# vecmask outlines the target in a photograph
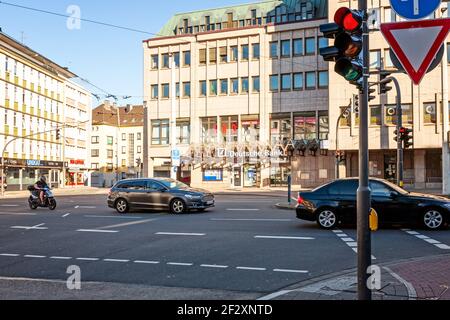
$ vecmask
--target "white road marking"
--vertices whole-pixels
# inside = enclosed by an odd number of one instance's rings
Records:
[[[19,207],[19,205],[0,205],[0,207]]]
[[[275,269],[272,271],[276,272],[293,273],[297,273],[306,274],[309,272],[306,270],[297,270],[281,269]]]
[[[36,216],[36,214],[34,213],[23,213],[7,212],[0,212],[0,215],[4,215],[19,216]]]
[[[73,207],[76,209],[77,209],[80,207],[78,206]]]
[[[178,266],[193,266],[193,263],[180,263],[172,262],[168,262],[167,265]]]
[[[262,301],[268,301],[291,292],[293,291],[291,290],[283,290],[276,292],[262,297],[257,299],[257,300]]]
[[[225,209],[228,211],[260,211],[260,209]]]
[[[157,235],[165,235],[182,236],[204,236],[207,234],[201,233],[173,233],[163,232],[154,233]]]
[[[70,213],[68,213],[64,215],[61,217],[65,218],[69,216],[70,215],[72,214]]]
[[[51,257],[50,258],[50,259],[59,260],[70,260],[73,258],[69,257],[63,257],[57,256],[53,256]]]
[[[222,265],[213,265],[207,264],[203,264],[201,265],[200,266],[200,267],[209,268],[213,268],[224,269],[228,268],[228,266]]]
[[[98,261],[101,259],[97,258],[76,258],[76,260],[81,261]]]
[[[268,269],[264,268],[248,267],[236,267],[236,269],[241,270],[257,271],[265,271]]]
[[[111,262],[126,263],[130,262],[130,260],[122,259],[103,259],[104,262]]]
[[[48,228],[46,227],[41,227],[46,224],[44,223],[34,226],[30,227],[24,226],[14,226],[10,228],[12,229],[16,229],[33,230],[48,230]]]
[[[294,240],[315,240],[315,238],[309,237],[301,237],[283,236],[256,236],[253,238],[260,239],[269,239]]]
[[[351,238],[347,237],[345,238],[341,238],[342,241],[347,242],[353,242],[355,241]]]
[[[143,220],[130,222],[119,224],[107,226],[99,228],[98,228],[99,230],[112,229],[128,226],[134,225],[141,224],[153,221],[156,219],[146,219],[148,220]]]
[[[433,245],[438,248],[442,250],[450,250],[450,246],[447,245],[442,243],[439,241],[429,237],[425,235],[420,234],[420,233],[413,230],[407,229],[402,229],[400,230],[406,232],[406,233],[426,242]]]
[[[93,230],[89,229],[78,229],[77,232],[81,232],[96,233],[117,233],[120,231],[110,230],[103,230],[91,229]]]
[[[335,233],[337,237],[338,237],[349,247],[356,253],[358,252],[357,247],[357,243],[354,239],[343,233],[343,231],[339,230],[333,230],[333,233]],[[371,256],[372,260],[377,260],[377,259],[374,255]]]
[[[215,219],[209,219],[212,221],[244,221],[259,222],[257,221],[266,222],[290,222],[294,220],[290,219],[221,219],[217,218]]]
[[[36,255],[24,255],[25,258],[36,258],[41,259],[46,258],[46,256]]]
[[[95,209],[98,207],[92,206],[77,206],[74,208],[79,209]]]
[[[83,217],[90,218],[105,218],[122,219],[126,220],[137,219],[144,219],[141,217],[132,217],[114,216],[109,216],[91,215],[86,215]]]
[[[160,264],[160,262],[158,261],[149,261],[138,260],[134,261],[134,263],[139,264]]]
[[[0,256],[9,257],[18,257],[21,255],[17,254],[0,254]]]

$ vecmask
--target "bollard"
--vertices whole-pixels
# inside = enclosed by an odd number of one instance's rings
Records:
[[[288,181],[288,202],[290,206],[292,198],[292,196],[291,198],[292,186],[292,178],[290,174],[288,177],[287,183]]]

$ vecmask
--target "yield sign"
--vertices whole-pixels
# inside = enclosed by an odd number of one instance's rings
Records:
[[[437,19],[433,20],[429,20],[411,21],[395,23],[387,23],[381,25],[381,31],[404,68],[412,80],[414,84],[418,85],[426,74],[432,62],[435,58],[443,42],[446,38],[450,30],[450,19]]]

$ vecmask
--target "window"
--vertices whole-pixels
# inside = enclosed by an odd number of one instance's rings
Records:
[[[356,180],[343,180],[331,184],[328,188],[328,193],[331,195],[349,195],[356,196],[356,194],[358,187],[358,181]]]
[[[430,103],[425,103],[423,104],[424,124],[436,124],[437,120],[436,115],[437,115],[436,108],[436,103],[434,102]]]
[[[189,51],[184,51],[183,54],[183,66],[190,66],[191,64],[191,52]]]
[[[91,139],[91,143],[94,144],[99,144],[99,137],[97,136],[92,136]]]
[[[316,72],[306,72],[306,89],[308,90],[312,90],[316,88]]]
[[[243,61],[247,61],[249,58],[249,46],[247,45],[243,45],[241,46],[242,52],[242,59]]]
[[[319,84],[319,88],[321,89],[328,88],[329,79],[328,76],[328,71],[319,71],[318,74]]]
[[[137,133],[137,141],[141,141],[142,139],[142,134],[141,133]]]
[[[111,136],[108,136],[107,139],[107,145],[113,145],[113,140],[115,139]]]
[[[294,73],[293,76],[293,84],[294,90],[303,90],[303,73]]]
[[[278,58],[278,42],[270,42],[270,58]]]
[[[394,65],[391,58],[390,51],[389,49],[385,49],[384,52],[384,63],[386,68],[394,68]]]
[[[225,95],[229,94],[228,93],[228,80],[226,79],[221,79],[220,82],[220,94]]]
[[[220,62],[223,63],[227,63],[228,59],[227,51],[227,47],[220,47],[220,53],[219,51],[220,57]]]
[[[156,69],[158,69],[159,62],[158,59],[158,55],[152,55],[151,58],[151,68],[155,70]]]
[[[204,97],[208,94],[207,93],[206,81],[201,81],[199,82],[200,86],[200,96]]]
[[[396,22],[396,15],[394,11],[390,8],[385,8],[384,11],[384,21],[385,23]]]
[[[91,165],[91,169],[96,170],[100,169],[99,168],[99,164],[97,163],[92,163]]]
[[[381,106],[370,106],[370,124],[373,125],[381,125]]]
[[[199,49],[199,64],[201,65],[205,65],[206,63],[206,49]]]
[[[122,159],[121,163],[122,167],[126,167],[127,165],[127,163],[125,159]]]
[[[122,141],[126,141],[126,134],[124,133],[123,132],[121,137]]]
[[[231,58],[230,56],[230,61],[235,62],[239,61],[238,60],[238,47],[236,46],[232,46],[231,48],[230,46]]]
[[[122,153],[123,155],[126,154],[126,150],[127,150],[126,146],[123,146],[122,149]]]
[[[162,98],[169,98],[169,92],[170,92],[169,88],[169,84],[162,84]]]
[[[154,99],[158,99],[158,85],[152,85],[151,88],[151,98]]]
[[[340,120],[339,126],[342,127],[350,127],[351,125],[351,115],[349,112],[344,115],[346,116],[341,117]],[[340,107],[340,114],[343,114],[348,108],[348,106],[344,107]]]
[[[260,58],[260,44],[258,43],[256,43],[252,45],[253,53],[253,54],[252,58],[256,60],[259,60]]]
[[[180,96],[180,84],[178,81],[175,85],[176,98],[179,98]]]
[[[97,149],[92,149],[91,152],[91,157],[99,157],[99,150]]]
[[[293,55],[296,56],[302,56],[303,54],[303,39],[294,39],[293,42]]]
[[[259,76],[256,76],[252,77],[252,85],[253,89],[252,89],[254,93],[259,93],[260,91],[260,78]]]
[[[278,75],[270,75],[270,91],[278,91],[279,89],[279,79]]]
[[[306,51],[306,55],[314,55],[316,52],[315,38],[313,37],[309,37],[311,38],[306,38],[305,41]]]
[[[329,124],[329,120],[328,111],[320,111],[319,114],[319,139],[322,140],[328,140],[329,131],[330,127]]]
[[[113,157],[113,150],[107,150],[107,157],[108,159],[112,159]]]
[[[169,62],[169,54],[162,54],[162,67],[164,68],[168,68],[170,67]]]
[[[238,94],[239,92],[239,82],[237,78],[233,78],[232,80],[231,78],[231,91],[232,89],[231,93],[234,94]]]
[[[385,197],[389,197],[391,193],[393,190],[389,188],[389,187],[382,183],[377,181],[370,181],[370,183],[369,184],[372,192],[372,196],[378,197],[376,196]]]
[[[174,53],[174,59],[175,67],[178,68],[180,67],[180,54],[181,53],[178,52]]]
[[[201,120],[202,126],[201,133],[201,137],[202,143],[216,143],[217,141],[217,118],[215,117],[209,117],[207,118],[202,118]]]
[[[210,64],[216,64],[217,60],[217,48],[210,48],[209,51],[209,60]]]
[[[191,95],[191,87],[190,82],[183,82],[183,97],[190,97]]]
[[[241,136],[243,141],[249,143],[255,142],[259,141],[260,135],[260,125],[259,116],[257,115],[242,115],[241,118]]]
[[[291,139],[291,128],[292,130],[290,115],[283,115],[279,114],[281,115],[273,115],[271,121],[271,144],[274,145],[279,142],[287,141],[287,140]]]
[[[370,52],[370,68],[373,69],[379,69],[381,66],[381,50],[373,50],[371,51]]]
[[[318,49],[320,49],[328,47],[328,39],[324,37],[319,37],[318,42]]]
[[[385,115],[385,124],[388,125],[396,125],[397,121],[396,110],[396,105],[387,105],[386,104],[384,113]],[[404,125],[408,124],[412,125],[413,123],[412,105],[408,104],[404,105],[402,105],[402,122]]]
[[[291,74],[282,74],[281,77],[281,90],[284,91],[290,91],[292,88]]]
[[[185,121],[181,122],[177,122],[176,134],[177,144],[189,144],[190,142],[190,126],[189,121]]]
[[[142,153],[142,148],[143,147],[139,146],[137,148],[137,153],[140,154]]]
[[[248,93],[249,91],[249,79],[248,77],[245,77],[241,78],[241,92],[244,93]]]
[[[299,140],[305,139],[310,140],[317,138],[317,126],[316,117],[315,113],[306,113],[304,114],[299,114],[294,117],[294,139]]]
[[[223,140],[223,142],[237,142],[238,140],[238,131],[239,127],[238,116],[227,116],[225,117],[221,117],[221,133]]]
[[[169,120],[156,120],[152,121],[152,145],[168,145],[169,143]]]
[[[281,57],[290,57],[290,49],[291,45],[290,40],[284,40],[282,41],[281,42]]]
[[[210,95],[212,96],[216,96],[217,94],[217,80],[210,80]]]

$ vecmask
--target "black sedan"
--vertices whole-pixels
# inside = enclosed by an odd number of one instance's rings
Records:
[[[209,192],[204,190],[192,188],[178,181],[170,179],[157,179],[132,179],[120,181],[111,189],[107,199],[108,206],[116,209],[119,214],[124,214],[133,209],[143,209],[168,210],[172,213],[177,214],[181,214],[193,209],[198,211],[202,211],[215,206],[215,200],[213,195]]]
[[[446,198],[432,195],[408,192],[385,180],[370,178],[370,188],[372,192],[372,208],[377,211],[380,224],[417,224],[431,230],[441,229],[450,223],[450,200]],[[300,192],[296,212],[299,219],[310,221],[316,221],[321,228],[330,229],[336,227],[339,223],[350,224],[355,224],[357,215],[357,199],[358,179],[352,178],[334,181],[309,192]]]

